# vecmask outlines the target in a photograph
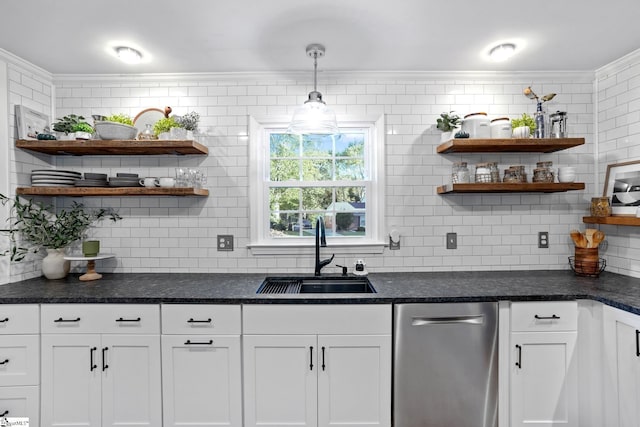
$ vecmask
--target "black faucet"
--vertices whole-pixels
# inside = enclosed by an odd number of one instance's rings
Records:
[[[324,221],[322,217],[318,217],[316,222],[315,239],[315,276],[321,276],[321,269],[325,266],[331,263],[335,256],[333,253],[330,259],[320,260],[320,247],[326,247],[326,234]]]

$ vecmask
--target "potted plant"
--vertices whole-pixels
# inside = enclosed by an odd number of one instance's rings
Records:
[[[156,135],[157,135],[159,139],[170,139],[170,133],[171,129],[176,128],[181,128],[180,124],[176,122],[173,116],[165,118],[163,118],[157,121],[154,125],[154,131]]]
[[[100,138],[106,140],[134,140],[137,134],[137,130],[133,125],[133,121],[127,114],[114,114],[109,116],[103,117],[103,120],[96,120],[94,124],[97,132]]]
[[[437,119],[437,123],[436,128],[442,131],[441,142],[444,142],[448,140],[452,137],[454,131],[460,123],[460,117],[452,111],[448,113],[444,112],[440,114],[440,118]]]
[[[133,126],[133,121],[130,116],[129,116],[125,114],[112,114],[114,115],[107,116],[104,121],[107,121],[119,123],[131,126]]]
[[[183,128],[187,131],[186,138],[189,139],[193,139],[193,134],[198,130],[198,126],[200,117],[198,113],[194,111],[186,114],[182,116],[175,117],[175,121]]]
[[[64,278],[69,270],[69,262],[64,260],[65,249],[71,244],[83,238],[90,227],[107,217],[114,222],[121,219],[117,213],[109,209],[102,208],[86,212],[83,205],[74,201],[69,210],[62,209],[56,214],[52,213],[48,207],[28,199],[22,199],[17,196],[12,200],[0,193],[0,202],[4,205],[11,204],[10,228],[0,230],[10,236],[11,248],[1,255],[10,255],[11,260],[17,262],[23,260],[28,254],[37,252],[43,248],[47,250],[47,255],[43,260],[42,269],[45,276],[49,279],[55,279]]]
[[[70,114],[56,121],[52,125],[58,139],[63,140],[75,139],[74,128],[81,123],[86,123],[84,117],[73,114]]]
[[[94,131],[93,127],[86,122],[80,122],[72,126],[72,131],[75,135],[75,139],[87,140],[92,138]]]
[[[529,138],[533,133],[535,129],[536,125],[534,119],[526,113],[523,113],[521,117],[512,119],[511,124],[512,124],[513,134],[514,138]]]

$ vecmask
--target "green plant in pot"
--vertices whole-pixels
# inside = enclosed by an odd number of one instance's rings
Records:
[[[512,119],[511,123],[515,138],[527,138],[534,133],[536,127],[535,120],[531,116],[524,112],[521,117]],[[526,129],[523,128],[528,126],[528,134]]]
[[[75,139],[91,139],[94,132],[93,127],[86,122],[79,122],[81,123],[73,124],[72,131],[75,135]]]
[[[200,116],[197,112],[193,111],[181,116],[176,117],[175,120],[180,126],[188,131],[192,131],[193,132],[197,131],[199,122]]]
[[[456,114],[452,111],[448,112],[450,113],[443,112],[437,120],[436,128],[443,132],[441,136],[441,142],[451,139],[453,131],[459,126],[461,122],[461,118]]]
[[[57,279],[65,277],[69,270],[69,262],[64,260],[64,251],[71,244],[84,238],[90,227],[106,218],[114,222],[122,219],[114,210],[101,208],[89,211],[85,210],[83,205],[76,202],[68,209],[63,209],[54,214],[49,207],[29,199],[24,199],[17,196],[13,199],[0,194],[0,202],[4,205],[9,204],[11,209],[9,220],[9,227],[0,231],[9,235],[10,249],[1,254],[10,256],[11,261],[17,262],[21,261],[30,253],[35,253],[42,249],[46,249],[48,255],[43,260],[43,274],[50,279]]]
[[[56,120],[52,125],[53,131],[57,132],[58,139],[75,139],[70,137],[68,136],[76,131],[74,129],[82,123],[89,125],[85,121],[85,117],[71,114]]]
[[[112,114],[114,115],[107,116],[104,121],[107,121],[114,122],[128,125],[133,126],[133,121],[130,116],[129,116],[125,114]]]
[[[173,116],[167,118],[163,118],[159,120],[155,123],[153,128],[156,135],[162,140],[161,134],[169,133],[172,128],[182,128],[182,126],[175,120]],[[167,137],[163,139],[168,139]]]

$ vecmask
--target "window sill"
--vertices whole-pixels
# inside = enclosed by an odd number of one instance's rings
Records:
[[[312,244],[282,244],[278,245],[262,244],[249,244],[248,247],[252,255],[258,256],[267,255],[307,255],[311,256],[315,255],[315,246]],[[386,245],[383,241],[376,243],[346,244],[329,244],[321,250],[326,254],[347,255],[382,254]]]

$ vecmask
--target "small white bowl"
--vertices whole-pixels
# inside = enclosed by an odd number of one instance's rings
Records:
[[[561,183],[569,183],[574,182],[576,178],[575,174],[561,174],[563,175],[558,175],[558,181]]]

